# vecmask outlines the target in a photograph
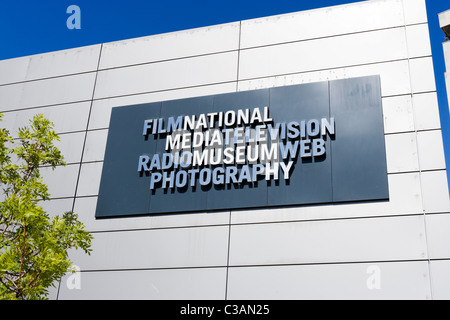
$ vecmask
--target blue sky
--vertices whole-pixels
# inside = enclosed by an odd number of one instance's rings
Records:
[[[22,56],[112,41],[193,28],[254,18],[324,7],[358,1],[342,0],[214,0],[171,0],[165,1],[143,0],[128,0],[124,1],[112,0],[42,0],[38,1],[24,0],[6,0],[1,3],[0,18],[0,35],[2,43],[0,47],[0,60]],[[444,35],[440,29],[437,14],[450,8],[450,2],[446,0],[427,0],[427,10],[441,121],[447,165],[450,168],[450,121],[444,76],[445,68],[442,47]],[[81,10],[81,30],[69,30],[66,26],[66,21],[69,16],[66,12],[68,5],[78,5]]]

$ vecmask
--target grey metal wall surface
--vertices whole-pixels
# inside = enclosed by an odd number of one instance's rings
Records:
[[[42,168],[53,199],[43,205],[51,214],[71,210],[76,211],[94,236],[92,256],[71,252],[72,261],[80,267],[80,288],[70,288],[65,277],[52,293],[52,299],[279,299],[351,298],[362,299],[430,299],[450,298],[450,251],[449,246],[450,206],[425,6],[424,0],[379,0],[295,13],[122,41],[8,60],[0,61],[0,110],[5,115],[3,125],[12,131],[23,125],[36,113],[42,113],[53,121],[61,138],[59,146],[69,165],[53,170]],[[367,75],[380,75],[389,191],[389,201],[238,210],[95,220],[95,210],[112,107],[355,77]],[[376,273],[381,287],[372,286],[369,282]]]

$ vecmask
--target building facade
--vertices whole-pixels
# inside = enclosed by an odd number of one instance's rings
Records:
[[[4,113],[3,125],[14,133],[35,114],[40,112],[53,121],[61,140],[58,145],[69,165],[54,169],[42,168],[52,199],[42,205],[51,214],[74,210],[94,236],[91,257],[75,250],[70,257],[80,272],[64,277],[50,295],[53,299],[450,299],[450,203],[426,11],[424,0],[377,0],[356,3],[115,42],[0,61],[0,111]],[[116,107],[132,108],[136,105],[281,87],[338,81],[375,75],[379,80],[385,163],[388,195],[387,199],[236,208],[222,207],[196,211],[96,218],[97,205],[102,177],[111,116]],[[117,189],[126,193],[127,185],[117,185]],[[336,136],[340,129],[336,121]]]

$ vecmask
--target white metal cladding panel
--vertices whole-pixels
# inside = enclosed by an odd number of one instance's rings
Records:
[[[391,96],[382,99],[383,108],[384,124],[385,133],[397,133],[418,130],[431,130],[440,128],[440,124],[439,111],[436,92],[431,92],[427,93],[415,94],[413,96],[409,95]]]
[[[96,161],[103,161],[107,141],[108,129],[103,129],[99,130],[87,131],[86,136],[86,140],[83,157],[83,162]]]
[[[450,246],[448,245],[450,242],[450,233],[448,232],[450,225],[450,212],[445,214],[430,214],[426,215],[426,221],[427,235],[429,254],[431,259],[450,258]]]
[[[227,260],[229,226],[209,226],[207,227],[179,228],[129,231],[105,232],[95,233],[92,243],[93,252],[89,257],[79,250],[70,252],[70,259],[83,270],[98,270],[102,271],[120,269],[164,268],[185,267],[203,267],[226,266]]]
[[[279,43],[303,40],[378,29],[389,28],[404,25],[402,1],[397,1],[369,1],[338,6],[329,7],[325,10],[321,9],[304,11],[300,12],[243,21],[241,33],[241,48],[245,48]]]
[[[0,61],[0,85],[12,83],[61,76],[92,71],[96,71],[98,63],[101,45],[94,45],[92,46],[82,47],[23,57],[5,60]]]
[[[226,268],[202,268],[200,269],[180,269],[158,270],[137,270],[100,272],[102,271],[77,273],[78,279],[69,278],[74,275],[66,275],[61,282],[59,291],[59,299],[64,300],[68,299],[73,300],[92,300],[99,299],[126,300],[130,299],[135,300],[147,299],[154,300],[163,299],[176,300],[180,299],[187,300],[208,300],[213,299],[217,300],[224,299],[225,295],[226,273]],[[74,288],[74,284],[79,284],[80,288]]]
[[[410,57],[431,56],[431,48],[428,24],[421,24],[417,25],[407,26],[405,28],[407,45],[408,49],[408,56]]]
[[[40,201],[39,204],[49,215],[50,216],[55,216],[59,215],[60,216],[64,213],[70,211],[72,211],[72,207],[74,202],[74,198],[73,197],[71,198],[67,198],[51,199],[47,201]],[[77,214],[81,215],[81,212],[76,212]]]
[[[419,162],[421,170],[432,170],[445,169],[445,157],[444,153],[442,135],[441,130],[433,130],[431,131],[422,131],[417,133],[417,140],[419,152]]]
[[[413,105],[415,122],[415,126],[416,130],[438,129],[442,126],[440,126],[439,110],[436,92],[429,92],[431,93],[414,94],[412,100]]]
[[[407,58],[407,49],[405,37],[405,32],[403,28],[391,29],[344,35],[328,38],[283,44],[244,50],[240,51],[239,70],[239,79],[247,79],[279,75],[300,72],[314,71],[335,68],[403,59]]]
[[[427,23],[425,0],[412,0],[394,1],[386,0],[384,1],[367,1],[325,8],[256,19],[242,21],[241,40],[241,48],[245,48],[279,43],[296,41],[324,37],[328,37],[343,34],[395,27],[405,25]]]
[[[134,217],[129,217],[125,219],[95,219],[95,212],[97,201],[97,196],[92,197],[84,197],[76,198],[74,211],[79,214],[80,219],[85,225],[88,230],[96,232],[101,231],[128,230],[148,228],[167,228],[192,226],[225,225],[229,225],[230,215],[230,211],[206,212],[191,214],[176,214]]]
[[[426,5],[425,0],[403,0],[403,8],[405,20],[404,21],[406,25],[419,23],[423,23],[427,22],[427,20]]]
[[[99,69],[112,68],[129,65],[181,58],[198,55],[202,55],[233,50],[237,50],[239,46],[239,22],[219,25],[151,36],[108,43],[103,44],[101,59]]]
[[[257,299],[261,300],[282,299],[404,299],[431,299],[430,278],[427,261],[418,262],[399,262],[377,263],[307,265],[249,267],[229,267],[227,299]],[[380,277],[374,281],[373,277]]]
[[[414,119],[413,108],[410,95],[403,95],[399,96],[386,97],[382,99],[383,112],[384,124],[384,133],[392,133],[414,131]]]
[[[432,91],[436,91],[433,64],[431,57],[426,57],[424,58],[417,58],[409,60],[410,67],[411,87],[413,93],[427,92]]]
[[[67,104],[49,107],[35,108],[9,112],[5,112],[1,125],[10,131],[10,133],[14,138],[18,137],[18,129],[21,127],[27,126],[35,114],[43,114],[43,116],[53,122],[55,132],[58,134],[69,132],[86,130],[91,101],[87,101],[86,102]]]
[[[413,131],[412,133],[396,134],[385,135],[386,151],[386,157],[388,172],[393,173],[413,171],[418,171],[419,167],[419,164],[417,152],[417,146],[416,135]]]
[[[188,98],[192,97],[225,93],[236,91],[236,80],[235,82],[225,83],[178,89],[134,95],[112,98],[107,98],[93,101],[92,110],[89,123],[89,130],[93,129],[108,128],[110,119],[111,111],[112,107],[147,103],[152,102]]]
[[[164,90],[226,82],[235,81],[237,78],[237,62],[238,56],[237,51],[233,52],[221,53],[166,61],[134,66],[99,71],[95,91],[95,98],[102,98]]]
[[[423,259],[427,257],[424,221],[423,216],[407,216],[403,217],[371,218],[281,223],[242,225],[232,225],[230,235],[230,251],[229,266],[308,263],[384,261],[389,260],[408,260]]]
[[[0,86],[0,112],[35,107],[85,101],[92,99],[94,84],[96,72],[59,77],[7,85]]]
[[[61,141],[56,141],[54,144],[61,152],[64,157],[64,161],[68,164],[75,163],[79,163],[81,158],[82,151],[85,138],[85,132],[77,132],[73,133],[67,133],[59,135]]]
[[[424,211],[428,213],[439,212],[450,212],[450,205],[448,183],[446,170],[439,170],[435,171],[421,172],[421,181],[423,193],[423,203]]]
[[[382,96],[384,97],[394,95],[407,94],[411,92],[411,88],[409,72],[409,65],[407,60],[398,60],[400,61],[386,62],[373,64],[316,71],[274,76],[249,80],[241,80],[238,84],[238,91],[267,88],[272,87],[314,82],[332,80],[371,75],[380,75]]]
[[[49,193],[51,198],[72,197],[75,195],[75,191],[80,164],[70,164],[66,166],[57,166],[53,171],[51,167],[44,167],[40,169],[41,174],[46,184],[47,184]]]
[[[433,299],[444,300],[450,300],[450,289],[449,291],[450,283],[450,260],[439,260],[437,261],[431,261],[430,264],[431,283],[433,296]]]
[[[103,162],[96,162],[92,163],[85,163],[81,164],[80,174],[77,189],[77,197],[81,196],[85,196],[98,195],[99,188],[100,184]],[[118,186],[119,188],[122,186]]]
[[[58,290],[59,282],[56,282],[55,280],[54,285],[56,286],[48,288],[49,289],[48,300],[57,300],[58,298]]]
[[[309,206],[278,208],[261,209],[257,210],[240,210],[232,211],[231,217],[232,223],[248,223],[267,222],[309,220],[339,218],[380,216],[387,215],[400,215],[418,213],[423,213],[420,180],[419,173],[405,173],[388,175],[389,192],[389,201],[382,201],[363,203],[337,204],[331,205]]]

